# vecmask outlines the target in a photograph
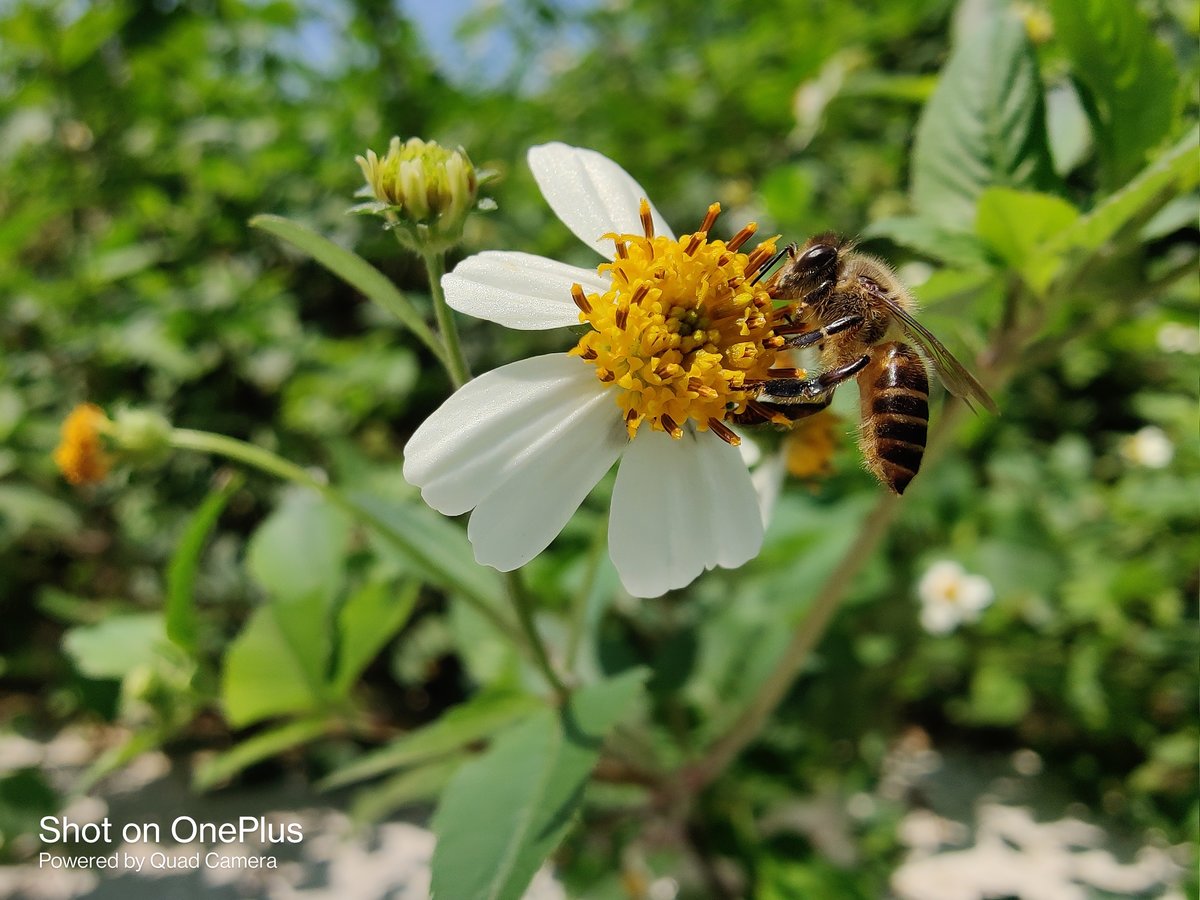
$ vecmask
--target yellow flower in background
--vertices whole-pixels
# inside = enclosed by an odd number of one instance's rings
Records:
[[[104,449],[102,437],[112,423],[98,406],[89,403],[76,406],[62,423],[61,441],[53,453],[54,462],[68,482],[76,485],[98,483],[106,477],[111,469],[111,458]]]
[[[811,480],[827,475],[832,471],[832,462],[841,436],[840,427],[843,419],[827,409],[795,422],[784,441],[784,451],[788,473],[797,479]]]
[[[98,483],[106,478],[116,461],[141,466],[152,466],[162,461],[170,451],[171,425],[163,416],[154,411],[139,409],[119,409],[113,419],[108,418],[98,405],[88,403],[78,405],[69,413],[62,426],[60,443],[53,453],[53,460],[68,482],[76,485]]]

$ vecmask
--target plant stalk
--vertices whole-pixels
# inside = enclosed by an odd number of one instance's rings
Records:
[[[440,252],[422,251],[422,258],[428,274],[429,286],[439,332],[445,347],[447,370],[455,389],[462,387],[471,377],[470,371],[462,350],[453,313],[447,305],[441,282],[442,277],[445,273],[444,255]]]
[[[560,703],[566,700],[571,692],[558,674],[550,660],[545,644],[538,632],[534,615],[534,601],[516,571],[506,573],[506,583],[518,615],[519,621],[534,661],[553,690]]]

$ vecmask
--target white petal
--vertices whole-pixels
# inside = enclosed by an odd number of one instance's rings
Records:
[[[942,603],[927,603],[922,605],[920,612],[920,623],[927,632],[934,635],[943,635],[952,632],[960,624],[961,618],[956,608],[950,604]]]
[[[478,562],[506,572],[524,565],[548,546],[628,444],[625,426],[609,392],[601,390],[575,412],[563,430],[551,442],[542,442],[535,451],[531,451],[499,487],[480,502],[472,514],[467,532]]]
[[[521,360],[479,376],[457,391],[417,429],[405,448],[404,477],[420,489],[427,504],[447,515],[457,515],[469,510],[504,483],[529,455],[567,435],[576,420],[598,397],[611,404],[614,418],[620,420],[619,411],[595,375],[593,367],[560,352]]]
[[[626,450],[619,469],[613,496],[609,532],[610,554],[625,588],[635,596],[652,597],[685,585],[712,566],[737,567],[756,555],[762,544],[763,527],[756,495],[748,472],[738,451],[710,433],[697,434],[689,428],[678,442],[661,432],[642,430]]]
[[[994,591],[990,582],[985,577],[978,575],[966,575],[962,580],[959,592],[959,604],[962,608],[965,621],[975,621],[979,618],[981,611],[991,604],[994,598]]]
[[[488,251],[464,259],[451,273],[443,276],[442,283],[449,306],[463,313],[519,330],[538,330],[579,325],[579,311],[571,296],[571,286],[578,282],[586,293],[606,292],[611,281],[593,270],[584,269],[534,255],[518,252]]]
[[[545,199],[561,221],[582,241],[610,259],[615,256],[612,240],[602,240],[601,235],[611,232],[643,234],[638,210],[641,199],[650,197],[644,189],[616,163],[597,152],[556,142],[529,148],[528,161],[535,179]],[[651,203],[655,233],[674,237],[674,233]]]

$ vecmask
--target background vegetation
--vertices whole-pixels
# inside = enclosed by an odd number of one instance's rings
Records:
[[[605,482],[554,545],[524,570],[551,653],[573,662],[598,721],[623,721],[559,859],[559,878],[582,896],[637,896],[640,871],[680,878],[686,895],[879,896],[903,853],[894,828],[903,811],[940,798],[882,789],[897,745],[923,741],[979,765],[1024,748],[1044,761],[1045,788],[1135,842],[1194,843],[1197,838],[1197,560],[1200,556],[1200,438],[1197,433],[1197,4],[1051,0],[1010,9],[998,0],[750,3],[641,0],[576,5],[534,0],[486,5],[463,20],[456,51],[433,57],[413,24],[388,1],[11,4],[0,6],[0,661],[5,729],[41,738],[72,724],[94,726],[97,778],[158,745],[187,766],[201,792],[299,772],[368,819],[427,809],[447,782],[494,772],[547,713],[538,673],[479,615],[480,604],[511,614],[500,580],[473,566],[461,527],[427,510],[398,475],[403,441],[450,390],[445,375],[408,331],[318,264],[246,223],[259,212],[284,215],[365,256],[427,311],[423,269],[371,220],[343,215],[362,179],[352,157],[398,133],[458,144],[503,178],[488,190],[499,210],[471,218],[461,253],[504,248],[593,263],[541,200],[523,163],[528,146],[554,139],[603,151],[641,180],[676,229],[686,230],[718,198],[730,232],[749,219],[792,240],[829,228],[860,235],[918,285],[927,323],[983,373],[1003,416],[948,418],[943,442],[871,553],[879,490],[845,439],[830,477],[785,485],[759,559],[654,602],[623,597],[603,550]],[[81,401],[158,410],[176,425],[237,436],[323,471],[423,547],[405,554],[314,496],[209,456],[178,451],[153,468],[122,468],[97,489],[72,490],[49,459],[66,411]],[[690,772],[758,694],[841,559],[861,562],[821,643],[745,753],[683,790],[671,773]],[[915,583],[940,558],[987,577],[997,597],[978,624],[938,637],[920,629]],[[0,778],[0,857],[18,862],[30,847],[15,840],[66,799],[33,768]],[[561,345],[562,338],[460,322],[475,372]],[[840,810],[861,795],[873,802],[841,825],[852,850],[840,857],[781,815],[814,796]],[[440,816],[448,831],[479,812],[447,801]],[[851,433],[856,399],[847,389],[835,404]],[[1130,439],[1150,425],[1164,460]],[[534,864],[551,846],[518,848]]]

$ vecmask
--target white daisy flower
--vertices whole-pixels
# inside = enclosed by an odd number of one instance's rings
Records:
[[[931,565],[918,582],[917,592],[921,603],[920,622],[928,633],[942,635],[953,631],[961,624],[977,621],[983,611],[994,599],[994,591],[989,581],[982,576],[968,574],[958,562],[942,560]]]
[[[1120,446],[1120,451],[1123,457],[1132,464],[1148,468],[1165,468],[1173,458],[1175,448],[1167,434],[1158,426],[1145,426],[1135,433],[1122,439]]]
[[[764,532],[757,495],[727,419],[746,409],[784,340],[772,330],[784,314],[752,276],[775,251],[770,240],[747,255],[738,251],[755,229],[749,225],[728,242],[707,240],[720,207],[714,203],[697,233],[676,238],[635,180],[611,160],[593,151],[555,143],[531,148],[527,159],[545,199],[569,230],[607,259],[594,271],[519,252],[485,252],[466,259],[441,281],[451,308],[522,331],[590,326],[570,351],[523,359],[482,375],[460,389],[416,431],[405,449],[404,474],[432,507],[450,516],[474,510],[467,530],[478,561],[505,572],[520,567],[548,546],[601,477],[620,458],[609,524],[609,550],[624,587],[635,596],[652,597],[687,584],[710,567],[738,567],[758,553]]]
[[[1159,348],[1165,352],[1193,354],[1200,354],[1200,332],[1196,327],[1174,322],[1170,322],[1162,325],[1157,332],[1156,341]]]

